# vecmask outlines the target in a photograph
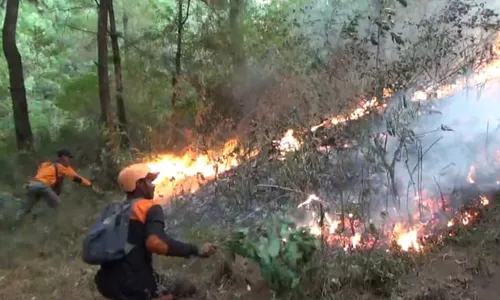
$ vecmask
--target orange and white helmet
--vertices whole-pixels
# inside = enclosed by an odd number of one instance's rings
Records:
[[[126,167],[119,173],[117,181],[121,189],[126,192],[133,192],[136,188],[136,184],[138,180],[145,178],[150,174],[154,175],[156,177],[160,173],[153,172],[147,164],[141,163],[137,163],[139,164],[134,164]]]

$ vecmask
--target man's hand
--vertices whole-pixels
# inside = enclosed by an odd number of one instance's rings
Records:
[[[92,183],[91,187],[94,192],[98,194],[101,194],[101,189],[97,186],[93,184]]]
[[[211,256],[217,251],[217,246],[214,244],[210,243],[206,243],[199,249],[198,256],[203,258],[207,258]]]

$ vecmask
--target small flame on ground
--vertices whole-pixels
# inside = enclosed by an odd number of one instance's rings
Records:
[[[281,154],[285,154],[285,153],[299,150],[301,145],[297,138],[294,137],[294,130],[292,129],[288,129],[287,131],[281,139],[273,141],[273,143],[275,147]]]
[[[334,117],[318,125],[313,126],[309,129],[313,132],[320,128],[324,126],[330,125],[335,125],[343,123],[350,121],[357,120],[369,114],[370,114],[371,109],[376,108],[381,106],[386,108],[387,104],[383,104],[381,105],[378,99],[374,97],[370,100],[366,100],[361,102],[361,104],[350,113]],[[392,93],[389,89],[384,89],[384,95],[389,98]]]
[[[395,239],[396,243],[400,246],[403,251],[408,251],[413,248],[416,251],[420,251],[422,248],[418,240],[418,230],[416,229],[405,229],[401,223],[397,223],[394,230],[395,235]]]
[[[381,240],[377,241],[382,245],[388,246],[394,243],[403,251],[413,251],[420,252],[425,249],[426,241],[431,236],[439,235],[440,224],[444,225],[438,216],[438,210],[443,210],[443,207],[437,204],[435,199],[423,199],[423,210],[428,210],[429,219],[425,221],[417,214],[406,220],[390,220],[385,217],[385,223],[379,236]],[[309,232],[316,236],[321,236],[332,245],[341,247],[346,251],[369,248],[374,245],[376,238],[365,228],[363,220],[354,218],[356,217],[350,212],[343,220],[341,215],[337,218],[333,218],[328,212],[324,212],[324,221],[326,221],[322,229],[319,223],[317,214],[313,212],[313,219],[303,227],[308,228]],[[487,207],[490,203],[489,199],[484,196],[480,196],[474,207],[463,211],[457,212],[447,223],[443,228],[452,228],[457,223],[464,226],[471,225],[476,218],[481,214],[476,208]],[[303,202],[298,205],[299,208],[303,207],[307,207],[314,202],[320,202],[325,203],[317,196],[312,194]],[[424,192],[422,196],[428,197]],[[449,208],[444,211],[450,212]]]
[[[481,205],[485,206],[489,205],[490,202],[489,199],[484,196],[480,196],[480,201]]]

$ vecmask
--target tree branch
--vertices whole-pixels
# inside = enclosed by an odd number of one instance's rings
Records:
[[[93,6],[74,6],[76,7],[71,7],[63,9],[60,9],[60,8],[48,10],[47,12],[54,12],[58,11],[65,12],[76,10],[92,9],[96,7]],[[1,2],[6,1],[4,0]]]
[[[187,20],[189,16],[189,12],[191,0],[188,0],[187,9],[186,15],[184,19],[181,23],[181,27],[183,27]]]
[[[121,34],[116,34],[117,36],[126,42],[127,42],[127,46],[130,46],[135,49],[141,54],[150,58],[156,58],[156,57],[139,48],[136,44],[141,41],[142,37],[137,39],[133,41],[129,41],[124,38]],[[97,32],[90,30],[77,27],[74,26],[70,24],[65,24],[63,25],[71,29],[82,32],[94,35],[97,35]],[[107,31],[107,33],[110,37],[113,33]]]
[[[97,35],[97,32],[81,28],[73,26],[74,25],[68,24],[63,24],[67,27],[74,30],[87,33],[95,35]]]

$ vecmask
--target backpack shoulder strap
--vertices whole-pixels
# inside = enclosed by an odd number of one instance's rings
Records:
[[[53,166],[55,170],[55,182],[53,186],[52,187],[54,191],[58,196],[59,194],[60,196],[61,192],[62,185],[64,178],[59,178],[58,165],[57,167],[58,162],[56,161],[52,161]]]
[[[113,202],[109,203],[104,209],[101,213],[100,219],[101,221],[107,218],[108,216],[116,214],[121,214],[125,212],[126,212],[130,215],[132,211],[132,207],[134,203],[135,202],[141,198],[137,198],[139,199],[126,199],[121,201]]]
[[[53,163],[53,166],[55,170],[55,174],[56,180],[57,181],[59,180],[57,162],[55,161],[51,162]]]

